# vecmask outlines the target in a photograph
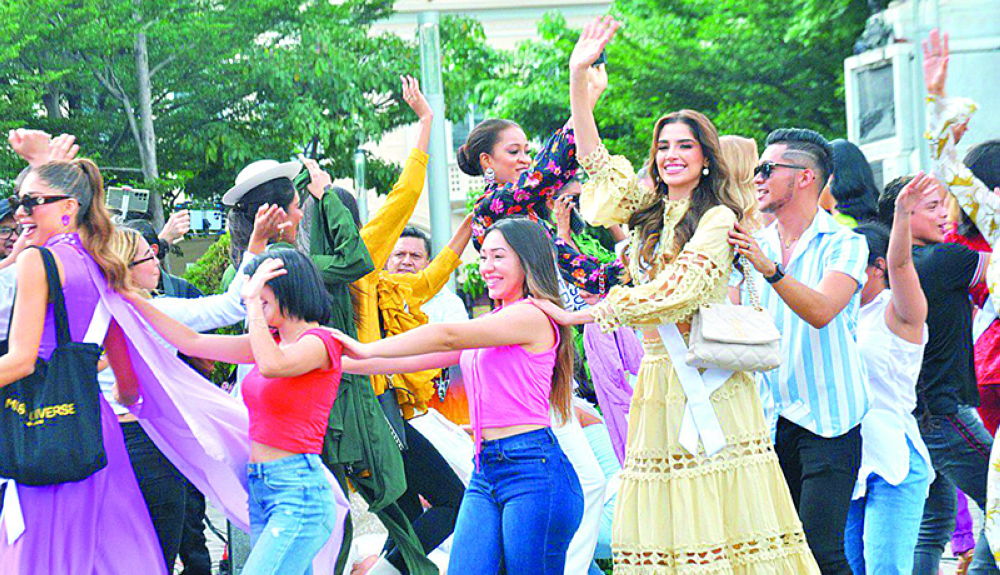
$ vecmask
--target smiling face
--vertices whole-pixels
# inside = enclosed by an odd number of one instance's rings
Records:
[[[518,257],[501,232],[494,230],[485,237],[480,253],[480,272],[486,285],[490,298],[505,304],[512,303],[525,297],[525,272]]]
[[[29,216],[25,207],[19,207],[15,213],[15,217],[18,223],[22,228],[22,233],[26,238],[27,245],[42,246],[52,235],[76,231],[76,216],[78,208],[78,201],[74,198],[64,200],[35,206]],[[32,171],[25,179],[19,191],[19,197],[31,196],[38,198],[49,196],[65,196],[64,192],[53,189]]]
[[[418,237],[406,236],[399,239],[396,244],[387,264],[387,268],[390,273],[416,273],[426,268],[429,263],[429,259],[424,240]]]
[[[523,173],[529,169],[531,164],[531,158],[528,151],[528,142],[524,131],[515,125],[505,129],[498,134],[496,143],[490,153],[483,153],[480,157],[480,162],[484,171],[490,168],[494,169],[496,181],[501,184],[517,182]]]
[[[947,222],[948,212],[945,200],[945,188],[937,182],[937,191],[929,194],[918,203],[910,217],[911,229],[914,244],[919,245],[933,244],[943,242],[947,229]]]
[[[136,253],[132,261],[128,263],[132,280],[135,285],[146,290],[154,290],[159,286],[160,274],[159,261],[154,251],[143,237],[139,235],[136,242]]]
[[[757,173],[754,177],[753,182],[757,191],[758,200],[761,212],[768,214],[775,214],[790,204],[796,196],[796,190],[798,183],[798,179],[802,174],[801,170],[784,167],[774,167],[769,177],[765,178],[763,172]],[[785,159],[784,153],[787,146],[783,144],[772,144],[766,148],[760,158],[758,165],[768,162],[793,165],[798,162]]]
[[[689,196],[698,185],[702,176],[702,170],[709,164],[702,147],[691,128],[683,122],[663,124],[657,137],[657,150],[655,156],[655,164],[660,181],[667,185],[674,199]]]

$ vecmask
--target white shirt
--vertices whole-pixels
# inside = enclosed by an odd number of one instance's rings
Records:
[[[16,285],[16,266],[12,265],[0,271],[0,340],[6,339],[8,335],[9,325],[11,317],[12,306]]]
[[[158,297],[149,301],[152,305],[173,319],[198,332],[208,331],[235,324],[246,318],[246,311],[241,298],[241,290],[247,278],[245,268],[254,258],[253,254],[245,253],[239,270],[225,293],[197,298]],[[123,415],[129,412],[128,408],[117,403],[114,397],[114,388],[115,380],[113,370],[109,367],[98,373],[98,381],[102,393],[117,415]],[[168,348],[174,348],[150,328],[155,337]]]
[[[930,474],[928,488],[934,477],[929,454],[923,441],[915,418],[912,413],[916,406],[916,386],[928,334],[926,326],[923,331],[923,343],[917,344],[905,340],[892,332],[884,318],[892,296],[888,288],[859,310],[858,341],[862,356],[866,364],[872,398],[872,406],[862,421],[862,462],[853,498],[860,498],[865,494],[868,477],[874,473],[892,485],[899,485],[908,476],[910,467],[910,451],[907,445],[907,439],[923,459]]]
[[[454,293],[447,287],[443,287],[433,298],[426,302],[421,306],[421,310],[428,316],[430,324],[449,323],[458,323],[470,320],[469,319],[468,313],[461,298]]]

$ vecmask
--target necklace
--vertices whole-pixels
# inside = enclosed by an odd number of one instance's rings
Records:
[[[799,237],[795,237],[788,240],[787,241],[780,237],[779,233],[779,239],[786,250],[789,250],[799,239]]]

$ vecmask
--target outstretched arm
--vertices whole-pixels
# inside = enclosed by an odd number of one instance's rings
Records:
[[[550,336],[549,322],[545,315],[532,305],[512,305],[498,312],[463,323],[426,325],[389,338],[365,344],[360,343],[342,334],[337,337],[344,344],[345,354],[356,359],[383,358],[396,358],[462,350],[513,345],[542,346]]]
[[[163,313],[138,294],[122,294],[157,332],[172,345],[186,355],[236,364],[245,364],[254,363],[248,335],[228,336],[208,334],[199,334]]]
[[[571,56],[570,63],[570,95],[573,123],[579,157],[584,158],[591,154],[600,142],[600,138],[593,113],[594,102],[589,89],[589,70],[613,37],[619,25],[610,15],[602,18],[597,18],[585,26]]]
[[[342,360],[342,370],[346,373],[352,373],[366,375],[385,375],[403,373],[413,373],[433,369],[443,369],[459,363],[461,351],[456,351],[443,352],[407,357],[387,359],[381,358],[376,358],[361,360],[352,359],[345,356]]]

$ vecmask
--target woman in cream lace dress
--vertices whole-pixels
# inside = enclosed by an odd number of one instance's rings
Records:
[[[694,443],[681,432],[688,400],[656,327],[675,323],[681,334],[687,334],[691,317],[703,304],[724,302],[734,257],[726,235],[746,211],[746,200],[730,192],[728,171],[721,157],[717,131],[710,121],[698,112],[684,110],[661,117],[654,127],[649,169],[656,189],[641,185],[627,159],[610,155],[601,143],[591,112],[578,104],[586,89],[586,69],[594,62],[618,26],[609,16],[587,25],[571,58],[571,97],[580,163],[590,177],[581,197],[583,217],[595,225],[629,224],[632,242],[627,256],[633,287],[615,286],[601,303],[580,312],[567,312],[539,303],[558,323],[577,324],[595,321],[607,332],[625,324],[643,329],[645,353],[631,405],[625,463],[614,521],[613,542],[616,575],[691,574],[818,574],[776,457],[751,373],[734,373],[709,397],[725,446],[706,454],[699,418]]]

